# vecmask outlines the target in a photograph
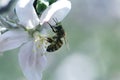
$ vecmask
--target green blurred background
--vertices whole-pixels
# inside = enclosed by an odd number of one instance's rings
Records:
[[[72,8],[70,13],[62,22],[64,28],[67,34],[67,38],[70,49],[68,50],[65,45],[60,49],[57,51],[53,53],[48,53],[47,56],[48,60],[48,64],[44,72],[43,73],[43,79],[41,80],[120,80],[120,61],[119,63],[120,57],[120,7],[120,1],[118,0],[71,0],[72,4]],[[0,80],[26,80],[21,71],[18,61],[18,50],[13,50],[11,51],[5,52],[5,54],[0,56]]]

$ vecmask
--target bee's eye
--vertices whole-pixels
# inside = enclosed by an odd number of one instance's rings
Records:
[[[62,25],[58,25],[58,27],[57,25],[58,29],[62,29]]]

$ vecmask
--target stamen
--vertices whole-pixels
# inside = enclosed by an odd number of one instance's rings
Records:
[[[39,32],[35,31],[37,32],[34,32],[33,36],[34,34],[34,40],[36,47],[40,49],[41,47],[45,47],[46,49],[47,43],[47,39],[43,34],[42,36]]]

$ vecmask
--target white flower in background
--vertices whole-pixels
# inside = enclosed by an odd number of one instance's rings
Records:
[[[5,7],[7,5],[9,5],[7,4],[11,1],[9,0],[0,0],[0,8],[3,7]]]
[[[54,3],[47,8],[42,14],[40,18],[37,15],[33,6],[33,4],[34,0],[19,0],[16,5],[16,13],[18,17],[19,21],[19,24],[23,26],[26,29],[22,29],[22,27],[17,29],[11,29],[0,36],[0,52],[2,52],[16,48],[20,47],[19,56],[19,62],[21,67],[24,74],[28,80],[41,80],[43,70],[46,65],[46,58],[44,54],[46,51],[46,35],[39,31],[36,31],[36,26],[40,25],[38,24],[42,25],[46,22],[48,22],[52,25],[55,25],[54,21],[53,23],[53,18],[57,18],[57,19],[59,22],[63,20],[63,18],[67,15],[71,8],[71,4],[69,0],[59,0]],[[44,26],[43,27],[44,29]]]
[[[87,55],[79,52],[75,53],[74,53],[63,60],[56,70],[54,74],[55,76],[53,80],[96,80],[98,77],[98,70],[97,66],[98,66],[93,58],[93,57]]]

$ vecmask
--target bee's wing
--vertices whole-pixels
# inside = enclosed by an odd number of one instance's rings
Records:
[[[67,35],[64,36],[64,41],[65,41],[66,47],[68,50],[70,50],[69,44],[68,41],[66,37]],[[66,34],[66,33],[65,33]]]

